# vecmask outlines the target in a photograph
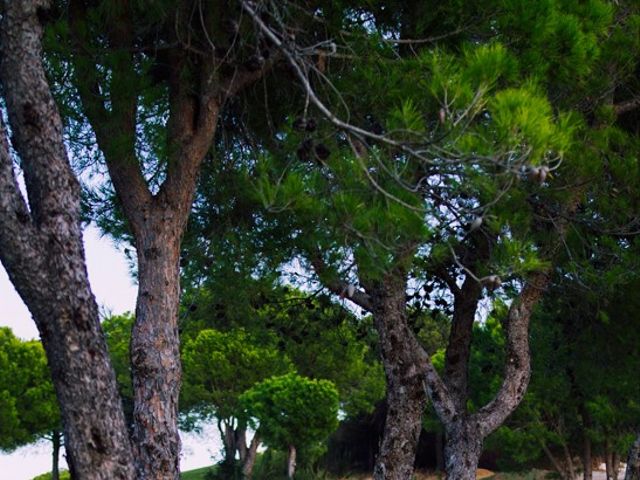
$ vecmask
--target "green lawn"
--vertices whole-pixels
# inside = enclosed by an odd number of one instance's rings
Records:
[[[213,467],[204,467],[201,468],[184,472],[181,473],[181,480],[204,480],[205,473]]]

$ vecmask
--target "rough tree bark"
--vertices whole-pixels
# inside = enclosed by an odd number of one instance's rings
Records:
[[[507,416],[517,407],[525,393],[530,373],[528,334],[529,319],[534,306],[540,298],[549,281],[546,271],[532,274],[518,297],[512,303],[505,326],[506,334],[506,353],[505,376],[502,386],[494,399],[475,414],[467,413],[467,366],[475,311],[482,288],[470,278],[456,294],[457,326],[453,329],[448,358],[460,358],[449,365],[448,383],[439,376],[430,361],[429,356],[408,327],[406,319],[406,273],[397,270],[388,274],[380,281],[372,285],[365,285],[365,292],[356,290],[350,299],[363,308],[373,313],[375,325],[378,332],[387,381],[388,413],[381,447],[374,472],[375,480],[395,480],[411,478],[425,401],[424,384],[446,431],[445,466],[450,479],[474,478],[484,439],[504,422]],[[325,285],[335,293],[344,294],[347,290],[347,285],[338,281],[325,279]],[[317,273],[322,277],[326,267],[317,256],[312,262]]]
[[[506,333],[506,359],[503,382],[499,391],[492,401],[475,413],[469,414],[466,409],[466,398],[455,398],[451,391],[456,391],[466,395],[466,389],[459,388],[450,391],[446,385],[434,394],[430,386],[430,397],[445,429],[446,434],[445,461],[448,479],[474,479],[484,439],[504,422],[520,403],[526,391],[530,374],[530,357],[528,341],[528,330],[529,320],[534,306],[540,298],[549,281],[546,272],[540,272],[532,275],[520,294],[511,305],[505,327]]]
[[[468,277],[460,288],[445,272],[444,279],[454,295],[455,304],[454,320],[445,358],[445,376],[442,381],[437,374],[429,369],[430,365],[427,358],[426,367],[427,390],[446,433],[445,461],[449,479],[474,478],[484,439],[502,424],[517,407],[524,396],[530,377],[529,322],[533,309],[541,298],[549,283],[552,270],[549,268],[530,274],[517,298],[511,304],[504,325],[506,339],[504,375],[502,384],[494,399],[471,415],[466,408],[468,398],[467,371],[474,316],[480,296],[479,285]],[[581,198],[581,191],[576,191],[564,207],[562,219],[555,223],[548,245],[543,246],[542,253],[545,258],[553,259],[564,238],[570,214],[575,212]],[[474,261],[483,261],[483,248],[481,244],[477,249]]]
[[[167,30],[175,35],[162,66],[168,73],[162,81],[168,86],[169,106],[167,127],[168,155],[164,182],[154,193],[144,178],[135,150],[136,124],[140,80],[135,67],[135,34],[131,2],[114,2],[114,14],[118,18],[108,26],[104,36],[118,59],[112,66],[109,104],[97,92],[99,71],[86,46],[92,41],[85,28],[89,6],[84,0],[73,0],[69,7],[72,31],[78,53],[73,57],[78,88],[84,108],[106,162],[111,180],[135,240],[138,264],[139,289],[136,310],[136,318],[131,337],[131,361],[134,393],[133,442],[138,477],[148,479],[178,479],[180,442],[177,423],[178,396],[181,378],[177,321],[180,295],[179,261],[181,241],[190,211],[201,163],[212,145],[220,110],[226,99],[260,78],[271,65],[267,63],[260,69],[245,70],[239,67],[223,76],[213,52],[193,62],[193,53],[180,41],[182,32],[185,38],[199,32],[204,37],[201,24],[189,25],[191,2],[183,1],[176,4],[176,14]]]
[[[376,462],[374,472],[374,480],[398,480],[411,478],[413,474],[416,450],[422,426],[422,417],[426,403],[426,397],[420,357],[416,358],[415,339],[410,331],[407,321],[406,302],[406,276],[404,272],[395,271],[388,275],[377,285],[367,288],[371,300],[374,323],[379,335],[379,341],[386,378],[387,392],[387,412],[382,443]]]
[[[624,480],[640,480],[640,431],[634,443],[630,449],[627,459],[627,465]]]
[[[447,363],[444,379],[436,372],[427,353],[406,324],[406,275],[399,271],[390,272],[377,284],[364,286],[364,291],[356,289],[349,298],[360,307],[373,313],[375,325],[379,335],[384,367],[387,378],[387,393],[390,411],[386,419],[384,437],[374,472],[375,480],[391,480],[411,478],[424,401],[424,397],[417,391],[424,386],[445,429],[445,465],[448,477],[452,480],[474,478],[484,439],[499,427],[518,406],[525,394],[530,375],[529,322],[533,309],[541,298],[549,283],[550,268],[529,275],[518,297],[513,300],[504,324],[506,334],[504,376],[503,383],[495,396],[489,403],[473,414],[467,412],[468,388],[468,362],[471,344],[473,322],[482,287],[474,278],[467,278],[460,288],[451,278],[444,278],[454,295],[456,311],[445,359]],[[327,268],[319,254],[310,262],[326,287],[335,293],[344,296],[349,290],[347,284],[326,273]],[[551,233],[553,239],[543,253],[551,259],[561,243],[568,221],[563,220],[554,224],[558,230]],[[580,191],[566,206],[565,213],[573,213],[579,203]],[[475,253],[475,260],[483,261],[481,245]],[[395,414],[392,404],[404,409],[402,415]]]
[[[447,425],[447,430],[445,448],[445,469],[448,479],[473,480],[476,478],[476,471],[480,456],[482,452],[483,440],[479,427],[478,421],[471,417],[469,418],[462,416],[453,421]]]
[[[472,332],[478,303],[481,297],[482,287],[476,280],[468,276],[460,288],[453,280],[448,283],[454,297],[454,307],[450,333],[445,354],[445,365],[443,378],[457,410],[466,413],[468,396],[468,367],[471,350]]]
[[[62,123],[49,89],[42,64],[42,28],[38,20],[38,10],[49,7],[46,0],[2,1],[1,39],[2,59],[0,74],[12,131],[12,144],[20,156],[28,197],[28,206],[19,190],[4,124],[0,124],[0,257],[12,282],[33,316],[46,352],[62,414],[68,463],[73,477],[79,479],[134,479],[133,457],[113,371],[99,323],[97,306],[89,285],[84,257],[80,219],[80,188],[68,162],[62,135]]]
[[[408,326],[406,306],[406,272],[399,269],[392,271],[379,280],[366,285],[365,290],[355,289],[349,299],[354,303],[373,315],[375,327],[379,336],[381,355],[386,378],[387,392],[387,411],[382,443],[375,461],[374,480],[403,480],[413,477],[416,450],[422,425],[421,421],[427,398],[424,385],[423,372],[426,355]],[[322,260],[321,255],[317,254],[311,261],[313,268],[328,289],[338,295],[344,296],[349,289],[349,285],[328,273],[328,267]]]

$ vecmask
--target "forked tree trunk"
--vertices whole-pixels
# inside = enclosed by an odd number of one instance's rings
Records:
[[[235,429],[235,438],[236,450],[238,451],[242,472],[243,478],[251,478],[257,454],[257,451],[260,441],[258,434],[254,433],[253,437],[249,445],[247,447],[246,438],[246,428],[239,427]]]
[[[449,390],[444,382],[433,371],[432,365],[427,371],[428,390],[435,409],[443,424],[446,432],[445,460],[447,477],[451,480],[474,478],[484,439],[502,424],[509,415],[517,408],[525,393],[530,374],[530,356],[528,338],[528,326],[533,307],[541,297],[549,279],[546,272],[541,272],[532,275],[518,297],[511,305],[505,322],[506,342],[504,380],[496,396],[487,404],[470,416],[466,411],[466,402],[450,393],[455,392],[466,396],[466,375],[461,373],[457,375],[456,387]],[[471,322],[467,328],[467,335],[471,335]]]
[[[296,467],[296,459],[297,453],[295,445],[290,445],[288,449],[287,470],[287,478],[291,480],[294,478]]]
[[[260,443],[260,439],[258,433],[255,433],[247,450],[247,454],[243,461],[242,471],[244,478],[249,479],[252,477],[252,473],[254,468],[257,456],[257,451]]]
[[[169,24],[162,39],[167,55],[161,66],[168,74],[161,80],[168,92],[167,158],[157,158],[159,166],[166,163],[164,182],[156,189],[150,187],[140,167],[144,162],[136,153],[138,103],[148,79],[141,76],[136,53],[139,49],[135,21],[135,8],[131,2],[123,1],[114,2],[111,21],[97,33],[86,28],[92,24],[93,2],[72,0],[69,4],[70,33],[77,49],[69,59],[73,63],[75,79],[83,106],[106,162],[111,180],[135,240],[138,258],[139,292],[131,344],[131,353],[134,399],[134,447],[138,478],[146,480],[177,480],[180,444],[177,426],[177,406],[181,374],[177,322],[179,295],[179,262],[180,244],[190,211],[200,167],[205,156],[212,146],[220,109],[226,99],[260,79],[274,63],[268,60],[260,69],[221,69],[221,59],[215,55],[203,55],[196,63],[181,38],[199,36],[204,45],[211,44],[207,25],[210,12],[201,12],[198,21],[191,16],[192,4],[188,1],[173,2],[174,12],[168,12]],[[101,83],[103,76],[92,49],[107,53],[118,52],[117,59],[108,65],[109,83]],[[97,87],[105,95],[95,95]]]
[[[80,221],[80,188],[67,159],[62,134],[62,123],[49,89],[43,67],[41,46],[42,28],[38,20],[38,10],[48,6],[47,0],[2,1],[1,39],[2,55],[0,74],[13,134],[12,141],[21,158],[29,202],[28,207],[20,192],[14,172],[4,125],[0,124],[0,256],[14,286],[29,309],[37,325],[48,360],[63,420],[68,463],[73,477],[79,479],[134,479],[132,452],[114,374],[100,326],[97,306],[89,285],[85,262]]]
[[[422,426],[422,417],[426,403],[426,396],[421,366],[415,355],[415,340],[407,325],[405,292],[406,288],[404,273],[395,273],[387,276],[379,287],[370,289],[373,306],[374,323],[378,332],[387,386],[387,410],[383,438],[374,469],[374,480],[403,480],[412,478],[418,441]]]
[[[640,480],[640,431],[634,443],[630,449],[627,459],[627,465],[624,480]]]

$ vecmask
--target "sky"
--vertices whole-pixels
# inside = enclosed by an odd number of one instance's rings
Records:
[[[91,285],[101,311],[116,314],[134,310],[137,289],[131,279],[126,259],[123,252],[115,247],[111,240],[102,236],[95,227],[89,226],[84,233],[87,266]],[[47,441],[38,444],[21,448],[11,454],[0,454],[0,477],[15,480],[29,480],[35,476],[50,470],[51,462],[51,450]],[[16,335],[26,340],[40,337],[28,310],[11,284],[3,267],[0,264],[0,326],[9,326]],[[181,433],[183,443],[182,470],[187,470],[212,464],[212,457],[220,458],[221,443],[215,425],[206,425],[201,435]],[[67,467],[62,457],[61,468]]]

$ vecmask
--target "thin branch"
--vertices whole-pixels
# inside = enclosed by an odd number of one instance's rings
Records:
[[[351,124],[343,121],[339,118],[320,100],[316,94],[303,70],[296,59],[296,54],[292,53],[282,40],[267,26],[247,0],[242,2],[242,7],[250,16],[262,32],[280,49],[294,69],[305,91],[309,96],[310,99],[323,115],[338,128],[349,131],[360,136],[374,140],[399,149],[404,152],[416,157],[425,162],[431,163],[431,160],[423,156],[419,152],[403,143],[394,140],[384,135],[379,135]]]
[[[332,279],[327,279],[325,273],[329,270],[328,266],[318,253],[310,261],[317,276],[322,278],[321,283],[329,290],[333,293],[343,298],[347,298],[360,307],[369,312],[373,312],[373,304],[370,297],[367,293],[356,288],[352,285],[346,282],[336,278]],[[351,289],[353,289],[352,295],[349,295]]]
[[[640,108],[640,95],[626,101],[613,105],[614,111],[616,115],[621,115],[635,110]]]

